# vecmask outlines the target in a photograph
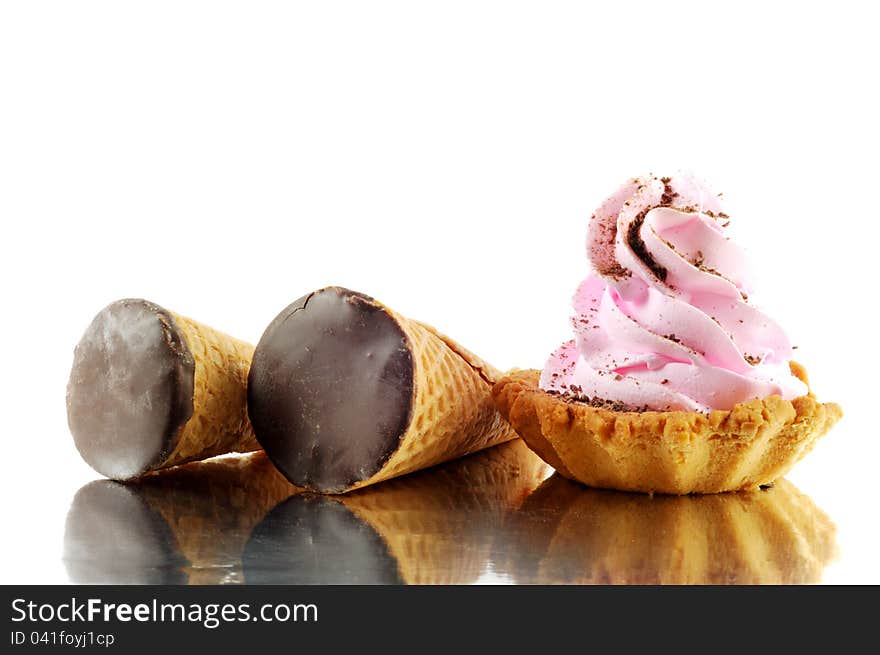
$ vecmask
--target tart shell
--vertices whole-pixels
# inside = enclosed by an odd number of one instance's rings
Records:
[[[639,492],[672,494],[711,493],[754,489],[768,485],[785,475],[843,415],[839,404],[817,402],[812,393],[787,402],[777,395],[741,403],[730,410],[718,410],[706,413],[679,411],[612,411],[545,392],[538,387],[539,370],[519,370],[510,373],[495,384],[492,395],[500,411],[530,448],[563,476],[593,487]],[[806,383],[806,371],[792,361],[791,371]]]

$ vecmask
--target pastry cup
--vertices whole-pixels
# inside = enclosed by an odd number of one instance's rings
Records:
[[[562,475],[592,487],[641,492],[674,494],[707,493],[756,489],[783,477],[815,444],[843,414],[839,404],[817,402],[812,393],[787,402],[777,395],[738,404],[731,410],[704,413],[681,411],[614,412],[545,392],[538,387],[539,370],[513,371],[495,384],[492,395],[500,411],[530,448]],[[791,363],[792,372],[806,383],[806,372],[799,364]]]

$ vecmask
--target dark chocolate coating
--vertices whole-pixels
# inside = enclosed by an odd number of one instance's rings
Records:
[[[186,580],[184,569],[189,562],[179,553],[175,539],[165,520],[147,504],[135,488],[116,482],[102,480],[88,484],[77,492],[67,516],[64,538],[64,561],[71,582],[77,584],[183,584]]]
[[[164,461],[175,446],[181,429],[193,414],[193,399],[195,362],[184,337],[168,311],[146,300],[127,299],[111,303],[95,317],[75,349],[74,360],[67,388],[67,410],[69,426],[80,454],[99,473],[114,479],[128,479],[141,474]]]
[[[278,469],[294,484],[322,492],[339,492],[377,473],[398,447],[411,419],[414,396],[414,364],[408,337],[391,313],[369,296],[338,287],[330,287],[302,297],[282,311],[267,328],[255,350],[248,381],[248,412],[258,440]]]
[[[271,511],[254,530],[245,548],[242,560],[245,584],[403,584],[396,561],[391,555],[385,542],[374,529],[337,501],[318,496],[306,495],[295,495],[284,501]]]

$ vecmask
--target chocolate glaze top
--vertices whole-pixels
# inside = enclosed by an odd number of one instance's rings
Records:
[[[267,328],[256,349],[248,380],[248,410],[257,438],[278,469],[294,484],[323,492],[340,492],[378,472],[397,448],[410,422],[414,397],[414,365],[408,336],[390,312],[371,297],[339,287],[329,287],[302,297],[282,311]]]
[[[128,479],[139,475],[162,463],[174,449],[182,428],[193,414],[193,398],[195,361],[182,333],[169,312],[156,304],[142,299],[123,299],[108,305],[93,319],[76,348],[67,389],[68,422],[80,455],[99,473],[115,479]]]

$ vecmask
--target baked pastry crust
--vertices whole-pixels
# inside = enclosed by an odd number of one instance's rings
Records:
[[[834,403],[818,403],[812,393],[789,402],[776,395],[739,404],[729,410],[706,413],[679,411],[612,411],[545,392],[538,387],[539,370],[523,370],[511,372],[494,385],[493,397],[501,413],[532,449],[562,475],[592,487],[665,494],[712,493],[753,489],[769,484],[786,474],[842,416],[842,408]],[[801,365],[791,362],[792,372],[807,383],[806,373]]]

